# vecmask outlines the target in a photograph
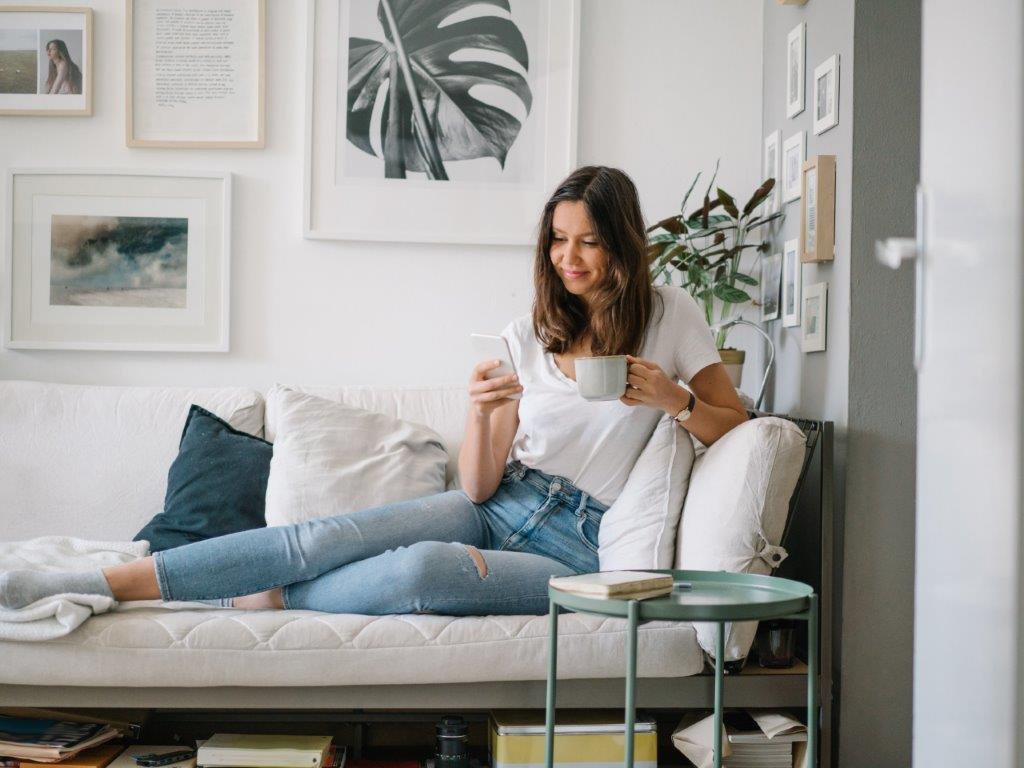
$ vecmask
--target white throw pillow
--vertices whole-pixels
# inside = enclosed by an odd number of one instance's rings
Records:
[[[775,550],[765,548],[779,544],[786,522],[790,500],[798,480],[805,452],[805,435],[793,422],[777,417],[761,417],[741,424],[722,437],[695,460],[679,528],[676,568],[743,573],[769,574],[772,567],[768,562]],[[742,622],[726,627],[726,660],[745,658],[756,632],[757,622]],[[698,642],[708,654],[714,654],[717,626],[713,623],[696,623]]]
[[[268,525],[284,525],[312,519],[342,514],[404,500],[426,496],[444,491],[447,454],[437,433],[427,427],[288,389],[275,385],[267,395],[268,420],[275,424],[274,445],[266,496],[266,519]]]
[[[694,459],[694,451],[688,432],[678,426],[672,417],[664,415],[659,422],[633,467],[621,492],[603,516],[599,530],[599,560],[601,570],[637,570],[672,567],[676,543],[676,533]]]

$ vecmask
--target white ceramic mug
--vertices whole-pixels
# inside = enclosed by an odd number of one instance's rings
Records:
[[[616,400],[625,393],[627,381],[627,358],[623,355],[594,357],[580,357],[575,360],[575,373],[580,396],[589,401],[599,401]]]

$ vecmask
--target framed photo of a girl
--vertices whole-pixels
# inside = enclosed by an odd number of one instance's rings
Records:
[[[88,116],[92,114],[92,9],[79,7],[3,6],[0,10],[0,115],[71,116]]]

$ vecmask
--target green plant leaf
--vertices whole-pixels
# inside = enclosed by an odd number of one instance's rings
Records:
[[[769,178],[755,191],[744,207],[742,212],[744,216],[748,215],[757,207],[765,201],[771,192],[775,185],[775,178]]]
[[[686,221],[692,225],[699,223],[705,214],[705,209],[703,205],[701,208],[694,210],[686,220]],[[708,205],[707,212],[709,212],[721,205],[721,201],[717,200],[711,202],[709,198],[705,198],[705,201]],[[702,225],[706,227],[708,225]]]
[[[751,276],[741,272],[736,272],[733,276],[737,281],[749,285],[754,286],[758,286],[758,280]]]
[[[663,229],[674,235],[678,235],[682,234],[687,230],[680,215],[676,215],[665,218],[658,222],[646,231],[650,232],[654,229]]]
[[[717,192],[717,196],[725,211],[734,218],[737,218],[739,214],[737,207],[733,198],[724,190],[718,187]]]
[[[691,183],[684,196],[680,206],[681,213],[685,208],[688,200],[695,186],[702,173],[698,172]]]
[[[751,301],[751,297],[746,292],[742,290],[726,284],[720,283],[714,286],[713,292],[716,297],[725,302],[733,304],[739,304]]]
[[[747,224],[747,229],[753,229],[757,227],[783,217],[785,215],[784,211],[779,211],[754,220]]]
[[[655,235],[648,237],[648,243],[653,244],[669,242],[675,242],[677,236],[667,233]]]

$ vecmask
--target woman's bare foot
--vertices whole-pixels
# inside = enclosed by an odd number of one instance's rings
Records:
[[[233,607],[237,608],[255,610],[284,609],[282,594],[281,588],[275,588],[270,590],[250,595],[233,598]]]

